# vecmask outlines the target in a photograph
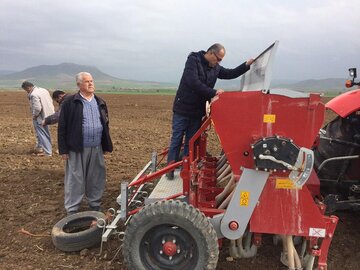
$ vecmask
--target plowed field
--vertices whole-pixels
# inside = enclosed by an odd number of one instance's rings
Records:
[[[49,236],[53,225],[66,215],[63,206],[63,187],[64,163],[56,152],[52,157],[40,157],[32,155],[35,140],[28,103],[25,92],[0,92],[0,218],[0,269],[126,269],[123,264],[121,252],[114,258],[116,250],[120,243],[118,239],[111,239],[104,247],[103,256],[98,256],[99,248],[94,248],[87,252],[64,253],[54,247]],[[169,141],[171,129],[171,109],[173,96],[118,95],[100,94],[108,103],[110,114],[110,127],[115,151],[107,157],[107,184],[103,202],[104,209],[112,207],[117,209],[116,198],[119,193],[119,185],[121,181],[130,181],[149,160],[153,150],[161,150],[166,147]],[[338,213],[340,220],[330,248],[328,262],[329,269],[360,269],[360,219],[358,213]],[[217,269],[284,269],[279,261],[281,246],[273,246],[271,237],[264,237],[264,242],[255,258],[227,261],[227,250],[222,250]],[[57,149],[56,126],[51,126],[54,149]],[[35,235],[31,236],[20,232],[21,228]]]

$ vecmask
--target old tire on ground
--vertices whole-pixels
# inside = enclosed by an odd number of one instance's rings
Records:
[[[54,246],[60,250],[67,252],[78,251],[83,249],[92,247],[101,243],[102,229],[97,227],[96,222],[99,218],[105,219],[105,214],[101,212],[93,211],[86,211],[84,212],[80,212],[66,217],[61,220],[55,224],[52,230],[52,239]]]
[[[156,202],[145,207],[139,212],[133,216],[126,228],[124,239],[123,255],[129,269],[181,269],[185,270],[192,269],[216,269],[219,252],[216,232],[206,216],[197,209],[192,206],[180,201],[169,200]]]

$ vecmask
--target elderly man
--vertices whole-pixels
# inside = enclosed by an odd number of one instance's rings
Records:
[[[27,81],[23,82],[21,87],[27,92],[30,103],[31,112],[37,140],[36,153],[38,155],[44,155],[51,156],[52,154],[51,136],[48,127],[42,126],[42,121],[48,116],[54,113],[54,108],[53,103],[51,97],[49,93],[46,89],[35,86],[30,82]]]
[[[86,72],[82,72],[76,75],[76,82],[79,89],[78,93],[66,97],[62,104],[58,125],[58,141],[59,153],[66,162],[65,171],[64,187],[65,191],[65,208],[68,215],[78,212],[80,204],[85,194],[90,210],[99,211],[102,197],[104,191],[106,174],[105,170],[104,153],[109,152],[113,149],[109,131],[109,123],[107,106],[104,100],[94,94],[95,88],[92,76]]]
[[[224,68],[220,64],[225,56],[225,47],[217,43],[210,47],[205,51],[194,52],[190,53],[187,59],[181,80],[175,98],[173,105],[172,134],[167,160],[168,164],[178,161],[180,149],[185,135],[184,148],[184,155],[188,156],[188,145],[190,138],[194,135],[201,125],[202,118],[205,114],[205,109],[206,101],[210,101],[216,95],[220,94],[225,91],[221,89],[214,89],[217,78],[222,79],[233,79],[238,77],[248,71],[254,60],[250,59],[237,67],[233,69]],[[169,172],[167,176],[169,180],[174,179],[174,172]]]

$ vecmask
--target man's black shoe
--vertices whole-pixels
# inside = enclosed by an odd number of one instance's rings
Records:
[[[166,176],[168,180],[173,180],[174,178],[174,171],[172,171],[167,173],[166,172]]]

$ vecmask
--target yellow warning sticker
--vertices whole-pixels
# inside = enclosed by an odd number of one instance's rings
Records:
[[[276,119],[276,115],[272,114],[264,114],[263,121],[265,123],[275,123]]]
[[[275,188],[278,189],[296,189],[296,187],[293,182],[293,181],[288,178],[276,178],[276,183]]]
[[[249,206],[250,193],[247,191],[242,191],[240,195],[240,206]]]

